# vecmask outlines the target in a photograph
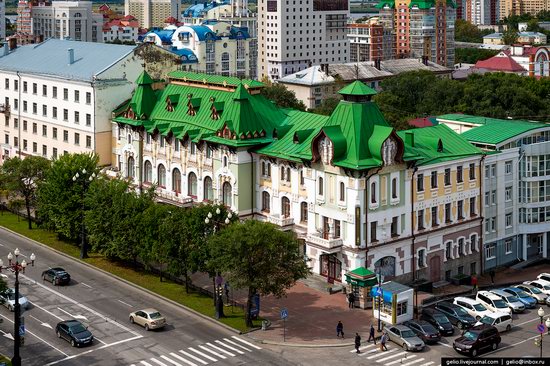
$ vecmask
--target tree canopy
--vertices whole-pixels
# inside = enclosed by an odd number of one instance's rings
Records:
[[[267,85],[261,89],[261,93],[268,99],[274,102],[278,106],[282,108],[290,108],[298,110],[305,111],[306,107],[302,101],[297,99],[295,93],[289,90],[282,84],[276,83],[272,83],[266,80],[261,80]]]
[[[493,32],[490,30],[480,30],[479,28],[468,21],[460,19],[457,19],[455,23],[455,40],[459,42],[483,43],[483,36],[484,36]]]
[[[455,48],[455,63],[461,63],[474,64],[478,61],[487,59],[494,56],[499,53],[499,51],[486,49],[470,48]]]

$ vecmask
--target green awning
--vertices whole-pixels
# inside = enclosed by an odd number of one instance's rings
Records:
[[[377,285],[378,281],[376,276],[374,272],[369,270],[364,267],[359,267],[345,274],[346,280],[347,283],[361,287],[371,287]]]

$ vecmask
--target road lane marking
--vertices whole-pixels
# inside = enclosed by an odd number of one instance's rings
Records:
[[[191,366],[198,366],[198,365],[184,358],[173,352],[171,352],[170,355],[175,358]]]
[[[408,356],[406,356],[397,360],[395,360],[385,364],[385,366],[390,366],[398,363],[402,363],[404,361],[402,360],[407,360],[408,358]],[[413,356],[411,358],[417,357],[415,355],[411,355]]]
[[[236,336],[232,336],[232,338],[238,340],[238,341],[248,345],[256,349],[260,350],[262,348],[260,347],[259,347],[238,337]]]
[[[425,363],[421,365],[418,366],[428,366],[435,363],[433,362],[435,361],[431,361],[426,363]]]
[[[371,356],[367,357],[367,359],[372,359],[380,356],[382,354],[378,354]],[[397,348],[391,348],[388,350],[384,352],[390,353],[397,350]],[[383,352],[382,350],[381,352]]]
[[[377,359],[376,362],[382,362],[390,359],[393,358],[401,356],[408,353],[406,352],[408,351],[402,351],[404,352],[397,353],[381,359]]]
[[[210,349],[201,345],[198,346],[198,347],[216,356],[221,358],[222,359],[226,359],[227,357],[221,354],[217,353]]]
[[[191,347],[188,348],[188,349],[208,359],[214,362],[218,362],[216,361],[218,360],[210,356]]]
[[[191,358],[199,362],[200,362],[205,365],[209,365],[207,364],[209,363],[191,354],[186,352],[183,350],[179,350],[179,352],[190,358]]]
[[[363,346],[358,349],[361,351],[368,348],[375,346],[374,344],[368,344],[370,345]],[[356,349],[352,349],[354,350],[350,350],[350,353],[356,352]]]
[[[119,302],[125,305],[127,305],[127,306],[132,308],[133,306],[121,300],[116,300]]]
[[[58,316],[46,309],[40,306],[33,302],[31,304],[35,307],[36,307],[42,310],[52,316],[56,318],[61,321],[65,320],[64,319]]]
[[[452,346],[448,344],[440,342],[439,340],[437,343],[437,344],[445,346],[449,348],[452,348]]]
[[[153,366],[151,364],[145,361],[140,361],[141,364],[145,366]]]
[[[537,318],[530,320],[520,323],[516,324],[515,322],[513,325],[514,327],[518,327],[522,325],[536,321],[540,321],[540,319],[538,316]],[[547,317],[550,318],[550,316]]]
[[[236,342],[229,340],[231,339],[225,338],[224,337],[224,341],[225,341],[236,346],[241,348],[249,352],[251,352],[253,351],[243,346],[236,343]]]
[[[94,340],[96,340],[103,344],[103,345],[107,345],[107,343],[106,343],[100,339],[95,336],[94,335]]]
[[[155,363],[161,366],[169,366],[165,364],[164,363],[153,358],[150,359],[150,360]]]
[[[212,348],[224,353],[232,357],[235,357],[235,354],[232,353],[217,346],[211,343],[205,343]]]
[[[403,366],[407,366],[420,362],[424,361],[424,358],[419,358],[421,359],[417,359],[410,362],[402,365]]]
[[[58,307],[57,308],[58,310],[66,314],[72,318],[77,319],[82,319],[87,322],[88,322],[88,320],[85,316],[81,315],[75,315],[71,314],[68,312]]]
[[[183,366],[183,365],[177,362],[172,360],[166,356],[164,355],[162,355],[159,357],[166,361],[176,366]],[[192,365],[190,366],[197,366],[197,365],[192,363]]]
[[[53,327],[49,324],[45,322],[43,322],[37,318],[32,315],[29,315],[29,317],[34,319],[40,323],[40,325],[50,329],[53,329]]]
[[[218,340],[215,340],[215,343],[220,344],[220,345],[229,349],[240,354],[244,354],[244,352],[240,351],[240,350],[233,347],[229,346],[222,342]]]
[[[85,283],[81,282],[82,285],[91,289],[93,288],[93,287]]]

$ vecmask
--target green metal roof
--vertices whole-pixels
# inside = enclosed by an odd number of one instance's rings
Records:
[[[149,118],[154,106],[156,102],[156,95],[151,86],[153,82],[151,78],[146,71],[143,71],[136,81],[137,86],[131,99],[129,105],[135,115],[135,119],[145,119]]]
[[[375,6],[376,8],[381,9],[385,7],[386,5],[391,8],[395,8],[395,1],[393,0],[382,0]]]
[[[375,90],[369,87],[363,83],[357,80],[352,83],[341,89],[338,93],[342,95],[352,95],[363,96],[376,95],[377,93]]]
[[[472,142],[494,145],[499,144],[530,131],[538,129],[550,127],[550,124],[535,122],[524,120],[518,120],[498,119],[468,115],[454,114],[449,114],[436,117],[439,121],[444,120],[456,121],[478,125],[478,127],[474,127],[462,134],[463,137]]]
[[[199,73],[187,71],[173,71],[168,74],[169,78],[174,79],[179,79],[205,83],[214,84],[224,85],[237,87],[238,85],[243,84],[250,88],[264,87],[264,84],[258,81],[249,79],[240,79],[236,77],[223,76],[219,75],[214,75],[203,73]]]
[[[472,145],[463,135],[458,134],[444,124],[435,126],[422,128],[403,131],[399,131],[398,134],[405,143],[405,153],[404,160],[409,161],[416,161],[419,166],[432,164],[459,159],[470,156],[481,155],[485,154],[480,149]]]

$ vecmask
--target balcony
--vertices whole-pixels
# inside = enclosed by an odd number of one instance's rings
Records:
[[[341,238],[328,238],[326,239],[320,236],[312,235],[308,235],[307,237],[307,241],[313,244],[315,244],[325,249],[329,250],[337,248],[343,246],[343,239]]]
[[[289,226],[294,225],[294,218],[290,217],[281,217],[281,216],[277,214],[275,215],[270,215],[268,218],[268,222],[272,223],[281,227],[285,227]]]

